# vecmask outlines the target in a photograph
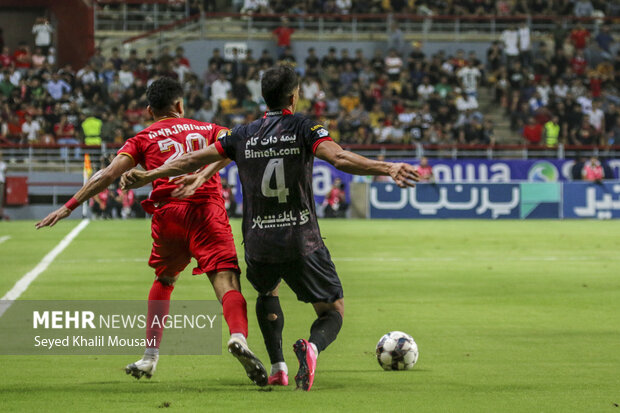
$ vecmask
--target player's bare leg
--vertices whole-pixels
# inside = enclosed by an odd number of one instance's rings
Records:
[[[163,323],[154,323],[153,321],[156,316],[160,321],[169,313],[170,297],[179,274],[172,276],[160,275],[154,282],[149,293],[147,323],[146,338],[148,343],[152,343],[146,349],[142,359],[130,364],[125,367],[126,374],[130,374],[137,379],[143,377],[150,378],[155,373],[159,357],[159,347],[163,333]]]
[[[210,280],[213,286],[217,299],[222,303],[223,309],[224,317],[228,325],[231,336],[228,342],[228,350],[243,366],[249,378],[256,384],[260,386],[265,386],[268,380],[267,373],[263,364],[254,354],[249,348],[246,340],[248,332],[247,309],[246,301],[240,291],[239,275],[235,272],[231,271],[220,271],[208,274]]]
[[[342,298],[332,303],[321,302],[312,304],[318,317],[313,323],[309,340],[299,339],[294,345],[294,350],[299,362],[299,370],[295,377],[297,388],[307,391],[311,389],[314,379],[318,354],[336,339],[342,325],[344,310],[344,302]]]
[[[278,295],[279,285],[267,294],[258,296],[256,306],[256,312],[258,321],[270,359],[272,365],[268,381],[269,385],[288,385],[288,369],[283,357],[282,346],[282,334],[284,323],[284,316],[280,304]]]

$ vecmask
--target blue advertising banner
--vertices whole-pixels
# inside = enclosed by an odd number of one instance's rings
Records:
[[[620,218],[620,182],[607,182],[599,184],[587,183],[579,182],[581,183],[568,183],[564,184],[563,193],[563,214],[564,218],[594,218],[603,219]]]
[[[436,182],[448,183],[455,182],[484,183],[489,182],[498,183],[502,182],[507,183],[517,181],[541,182],[572,181],[573,169],[576,165],[574,160],[545,159],[541,160],[503,160],[469,159],[452,160],[448,159],[429,159],[429,163],[432,167]],[[603,161],[607,171],[607,179],[620,179],[620,158]],[[405,162],[415,164],[419,162],[406,160]],[[581,174],[580,164],[576,173]]]
[[[438,159],[429,161],[433,168],[435,182],[443,184],[454,184],[459,183],[463,185],[482,184],[483,186],[475,187],[478,192],[485,188],[493,192],[492,197],[497,193],[498,200],[503,200],[500,189],[489,189],[491,184],[505,183],[519,186],[519,195],[523,197],[524,207],[518,214],[522,218],[545,217],[550,218],[556,215],[555,211],[561,201],[560,189],[556,186],[540,186],[542,183],[570,182],[575,163],[571,160],[502,160],[468,159],[458,160]],[[317,159],[314,164],[313,177],[313,189],[316,203],[321,204],[330,190],[335,179],[340,178],[345,186],[348,202],[350,182],[371,181],[370,177],[356,177],[340,171],[328,163]],[[232,186],[238,204],[242,203],[242,194],[236,165],[232,163],[219,172]],[[620,179],[620,159],[605,160],[607,175],[613,175],[614,179]],[[448,190],[450,197],[454,196],[457,203],[468,196],[467,189],[461,194],[451,186]],[[432,189],[421,189],[423,198],[432,201]],[[390,195],[382,189],[380,195],[390,200],[389,196],[399,196],[395,193]],[[539,206],[538,199],[541,195],[544,198],[550,196],[552,200],[542,202]],[[402,161],[417,165],[417,160],[407,159]],[[436,192],[435,197],[439,201],[440,194]],[[506,215],[497,213],[498,218]],[[378,198],[379,202],[384,198]]]
[[[393,184],[385,183],[372,183],[370,189],[370,218],[484,218],[488,219],[517,218],[560,218],[561,188],[559,183],[523,183],[501,184],[419,184],[414,188],[402,189]]]
[[[385,183],[372,183],[370,189],[370,218],[520,218],[520,184],[419,184],[414,188],[402,189],[393,184]]]

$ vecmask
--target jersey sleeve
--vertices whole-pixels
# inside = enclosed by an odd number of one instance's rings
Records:
[[[208,139],[208,144],[212,144],[216,142],[222,137],[226,135],[226,133],[230,131],[229,129],[223,126],[213,124],[214,128]]]
[[[240,132],[240,127],[238,126],[233,129],[232,131],[227,129],[218,136],[218,140],[215,142],[215,146],[221,156],[232,160],[236,160],[237,152],[237,145],[242,139]]]
[[[308,147],[311,148],[313,155],[316,151],[316,150],[320,144],[325,141],[332,140],[327,129],[321,124],[313,120],[307,119],[304,123],[303,129],[305,142]]]
[[[138,137],[133,137],[126,141],[124,145],[117,151],[117,155],[124,155],[130,157],[133,161],[135,167],[139,164],[144,164],[143,154],[140,143]]]

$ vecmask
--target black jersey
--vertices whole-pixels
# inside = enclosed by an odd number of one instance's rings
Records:
[[[254,260],[265,262],[286,262],[311,253],[324,246],[316,217],[312,183],[314,152],[321,142],[330,139],[328,131],[320,124],[302,115],[292,114],[288,110],[267,112],[264,117],[249,124],[236,127],[215,144],[221,155],[234,160],[237,165],[243,193],[243,232],[246,256]]]

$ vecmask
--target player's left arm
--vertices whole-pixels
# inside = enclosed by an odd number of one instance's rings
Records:
[[[343,149],[340,145],[330,140],[325,140],[319,143],[315,151],[315,155],[319,158],[328,162],[341,171],[356,175],[384,175],[391,176],[394,181],[401,187],[414,186],[414,182],[418,182],[420,177],[416,169],[411,165],[404,163],[396,163],[373,160]]]
[[[203,149],[189,153],[159,167],[148,171],[134,169],[124,174],[121,179],[121,188],[128,189],[138,188],[158,179],[173,176],[183,175],[195,171],[205,165],[214,163],[225,159],[216,148],[217,142]]]
[[[51,213],[46,217],[35,225],[36,230],[46,226],[54,226],[60,220],[69,216],[73,210],[79,206],[83,202],[89,199],[102,191],[106,188],[125,172],[134,167],[133,159],[122,154],[115,157],[109,166],[95,173],[85,185],[64,205],[55,211]]]

